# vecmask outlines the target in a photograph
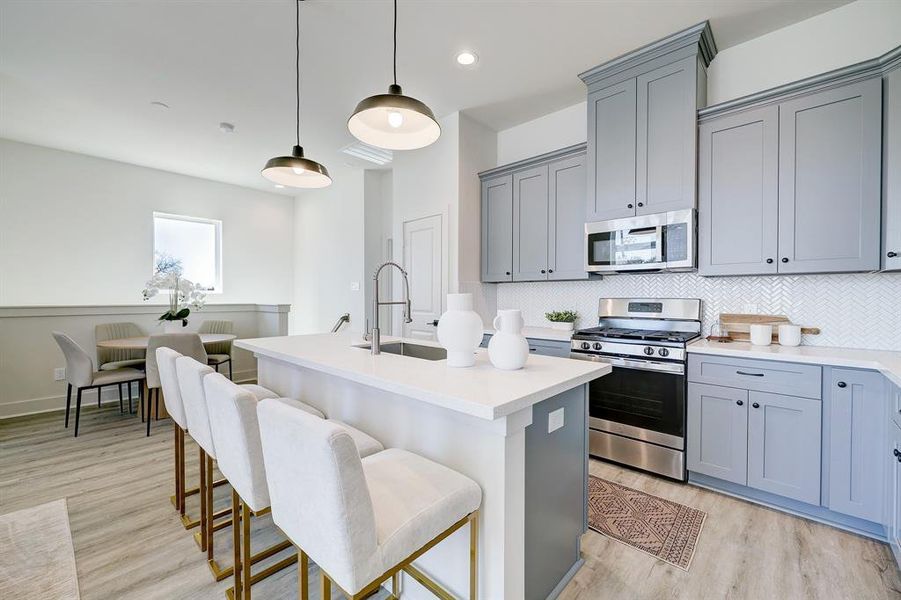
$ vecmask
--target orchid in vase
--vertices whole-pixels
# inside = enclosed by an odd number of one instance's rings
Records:
[[[183,270],[181,261],[166,254],[159,253],[156,257],[154,275],[146,284],[142,294],[145,301],[154,297],[162,291],[169,291],[169,309],[158,318],[167,325],[180,321],[182,327],[187,325],[187,318],[193,308],[198,311],[204,305],[206,294],[202,285],[194,283],[182,276]]]

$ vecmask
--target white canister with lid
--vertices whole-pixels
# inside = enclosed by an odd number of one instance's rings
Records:
[[[767,346],[771,344],[772,340],[773,326],[770,324],[750,324],[750,340],[753,345],[762,346]]]
[[[791,324],[781,324],[778,328],[778,336],[779,344],[783,346],[799,346],[801,342],[801,328],[799,325]]]

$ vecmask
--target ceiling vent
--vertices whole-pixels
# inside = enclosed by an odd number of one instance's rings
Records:
[[[392,151],[372,146],[363,142],[357,141],[342,148],[341,152],[353,157],[379,166],[383,166],[392,162],[393,156]]]

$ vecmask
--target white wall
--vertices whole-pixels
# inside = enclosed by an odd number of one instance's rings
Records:
[[[497,133],[497,165],[504,165],[554,150],[587,141],[587,106],[585,101],[540,117]]]
[[[364,238],[364,264],[365,314],[371,325],[372,317],[372,305],[374,288],[372,276],[379,265],[393,257],[393,252],[389,255],[387,248],[388,240],[392,238],[392,227],[393,175],[391,170],[366,170],[364,177]],[[391,295],[393,271],[382,272],[379,291],[387,295]],[[391,312],[389,305],[380,309],[380,330],[388,332],[392,331],[390,322]]]
[[[293,203],[290,198],[241,187],[58,150],[0,139],[0,305],[90,305],[133,304],[141,301],[141,291],[151,275],[153,259],[153,211],[158,211],[222,220],[223,243],[223,293],[208,296],[209,303],[244,302],[278,304],[292,301],[291,262]]]
[[[328,188],[303,191],[295,198],[294,227],[294,292],[289,331],[293,334],[321,333],[328,331],[342,313],[351,313],[351,329],[362,331],[365,318],[364,299],[364,171],[360,169],[335,168],[330,170],[333,182]],[[351,284],[357,284],[358,290],[351,290]]]
[[[897,0],[859,0],[719,52],[708,69],[708,103],[714,104],[877,57],[901,45],[901,3]]]

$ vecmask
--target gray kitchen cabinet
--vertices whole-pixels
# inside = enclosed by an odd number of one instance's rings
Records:
[[[748,486],[753,488],[816,505],[820,504],[821,448],[821,401],[764,392],[750,391],[749,396],[750,407],[748,411]]]
[[[547,340],[535,338],[526,338],[529,345],[530,353],[547,356],[552,356],[564,358],[569,358],[571,347],[569,341],[561,340]],[[480,347],[487,348],[492,336],[490,333],[484,333]]]
[[[883,79],[883,153],[882,157],[883,187],[883,228],[882,269],[888,271],[901,270],[901,49],[897,49],[889,59],[892,66]]]
[[[481,180],[481,280],[485,282],[497,282],[512,281],[513,261],[513,184],[511,175],[506,174]]]
[[[890,426],[891,454],[888,458],[890,467],[888,481],[890,488],[889,500],[890,504],[887,513],[887,537],[897,560],[901,564],[901,428],[892,422]]]
[[[743,485],[747,484],[748,420],[748,390],[696,383],[690,383],[688,387],[687,428],[687,466],[689,470]]]
[[[636,200],[636,214],[644,215],[695,207],[697,147],[697,61],[694,56],[655,69],[637,77]]]
[[[886,384],[891,386],[891,390],[890,392],[891,396],[889,405],[892,418],[899,428],[901,425],[901,387],[890,384]]]
[[[636,122],[637,118],[636,79],[631,79],[588,93],[588,190],[586,219],[590,222],[620,218],[634,215],[636,198]]]
[[[584,265],[584,236],[586,185],[586,163],[585,144],[580,144],[480,173],[482,183],[481,280],[485,282],[568,280],[588,279]]]
[[[879,372],[833,368],[825,379],[828,408],[828,439],[823,440],[828,456],[828,506],[831,510],[876,522],[883,522],[885,475],[885,428],[889,421],[885,417],[885,405],[886,393],[883,376]]]
[[[548,187],[548,165],[543,165],[513,173],[513,281],[532,281],[547,278],[548,258],[548,232],[549,228],[548,213],[549,200]]]
[[[881,158],[881,78],[875,78],[799,97],[780,103],[779,185],[779,273],[837,272],[878,270],[880,263]]]
[[[548,206],[547,279],[552,280],[565,280],[588,279],[588,274],[585,270],[584,229],[584,215],[583,211],[586,195],[586,155],[583,153],[551,163],[548,168],[549,201]]]
[[[743,275],[776,274],[778,267],[778,194],[779,108],[773,104],[702,123],[699,128],[699,232],[698,270],[701,275]]]

